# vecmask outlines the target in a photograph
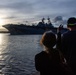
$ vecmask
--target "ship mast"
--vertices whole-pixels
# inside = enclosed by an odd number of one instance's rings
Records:
[[[45,24],[44,20],[46,19],[44,18],[42,18],[42,23]]]
[[[51,24],[50,18],[48,16],[47,21],[48,19],[48,24]]]

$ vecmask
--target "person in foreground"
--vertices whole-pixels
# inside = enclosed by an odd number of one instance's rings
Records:
[[[70,73],[70,74],[64,70],[62,63],[61,57],[60,56],[59,51],[53,48],[55,46],[56,42],[56,37],[54,33],[49,31],[47,32],[45,32],[42,37],[40,42],[45,48],[45,50],[40,52],[41,53],[36,54],[35,57],[35,66],[36,70],[40,72],[40,75],[74,75]]]
[[[63,34],[61,42],[62,46],[62,47],[61,51],[66,59],[68,64],[75,73],[76,75],[76,18],[74,17],[70,17],[67,22],[67,28],[70,30],[64,34]]]

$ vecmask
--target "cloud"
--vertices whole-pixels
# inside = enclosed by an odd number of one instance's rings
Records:
[[[15,16],[6,16],[8,17],[4,17],[4,19],[14,19],[18,17]]]
[[[67,24],[67,20],[65,18],[64,20],[62,16],[58,16],[54,18],[53,21],[53,22],[59,26],[60,24],[65,25]]]
[[[61,21],[63,20],[62,16],[57,16],[56,18],[55,16],[54,22]]]
[[[74,0],[10,0],[12,1],[8,0],[0,0],[0,14],[2,15],[6,15],[5,18],[5,19],[14,20],[20,20],[18,21],[23,20],[28,20],[33,21],[34,20],[38,20],[44,17],[47,18],[48,16],[52,19],[59,15],[60,15],[64,18],[68,18],[72,16],[76,16],[76,9],[75,11],[76,7],[76,1]]]
[[[23,12],[21,13],[29,13],[33,12],[33,8],[31,3],[26,1],[14,1],[16,2],[12,2],[5,4],[1,5],[3,4],[0,5],[0,9],[7,9],[5,10],[9,9],[11,12],[11,10],[16,11],[20,12],[19,13]]]

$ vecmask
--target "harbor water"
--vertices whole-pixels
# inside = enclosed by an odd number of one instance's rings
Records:
[[[12,35],[0,33],[0,75],[32,75],[37,72],[35,68],[35,65],[34,58],[36,54],[43,50],[40,44],[40,42],[39,42],[42,35]]]

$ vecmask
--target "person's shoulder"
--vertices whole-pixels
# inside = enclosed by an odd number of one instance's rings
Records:
[[[53,51],[55,54],[59,54],[59,51],[55,48],[54,47]]]
[[[64,36],[68,35],[70,32],[71,31],[66,31],[68,32],[64,32],[63,35]]]
[[[66,38],[64,39],[70,38],[68,37],[72,35],[71,31],[68,31],[64,33],[63,32],[62,39]]]
[[[53,58],[57,61],[59,62],[60,60],[60,51],[58,49],[54,49],[53,52]]]
[[[65,32],[62,37],[65,37],[63,38],[68,37],[70,36],[71,38],[73,35],[76,36],[76,31],[67,31],[69,32]]]
[[[41,51],[41,52],[35,55],[35,57],[42,56],[45,54],[45,51]]]

